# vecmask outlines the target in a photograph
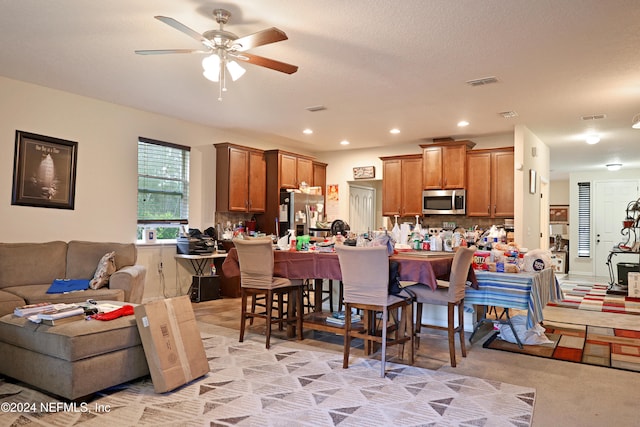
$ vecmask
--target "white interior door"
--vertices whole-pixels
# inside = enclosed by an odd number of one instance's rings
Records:
[[[351,232],[363,233],[370,229],[375,231],[375,210],[376,190],[373,188],[349,185],[349,224]]]
[[[594,225],[594,248],[595,276],[610,276],[606,261],[611,249],[624,239],[621,233],[623,221],[626,215],[626,208],[630,202],[638,199],[639,180],[616,180],[610,181],[595,182],[595,187],[593,203]],[[621,257],[616,257],[615,262],[626,261]]]

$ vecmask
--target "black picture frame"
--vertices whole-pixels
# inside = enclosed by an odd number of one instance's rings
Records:
[[[16,130],[12,196],[12,205],[64,209],[74,209],[75,197],[77,151],[77,142]]]

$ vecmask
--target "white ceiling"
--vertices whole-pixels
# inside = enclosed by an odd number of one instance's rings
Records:
[[[75,0],[0,0],[0,75],[258,137],[269,142],[303,147],[307,151],[341,150],[340,140],[349,139],[351,149],[430,140],[439,137],[470,138],[513,131],[515,124],[524,124],[551,148],[552,178],[563,178],[569,170],[603,170],[606,163],[621,162],[625,168],[640,168],[640,151],[636,147],[640,132],[630,128],[632,117],[640,111],[640,2],[636,0],[402,0],[271,0],[220,2],[192,0],[119,0],[97,1]],[[290,75],[245,63],[246,75],[229,85],[222,102],[217,101],[218,86],[202,77],[201,55],[135,55],[135,49],[201,48],[198,42],[152,17],[159,15],[170,16],[198,32],[218,28],[211,11],[223,7],[233,14],[225,29],[241,37],[274,26],[287,33],[289,40],[251,49],[252,53],[300,66],[298,73]],[[495,75],[499,83],[472,88],[466,81]],[[582,140],[591,129],[601,135],[601,142],[591,147]],[[606,114],[605,120],[583,121],[582,115]],[[505,119],[497,113],[516,110],[518,118]],[[305,107],[325,105],[326,111],[311,113]],[[472,124],[462,129],[455,125],[462,118]],[[401,128],[400,135],[388,134],[391,127]],[[301,132],[307,127],[315,131],[310,137]]]

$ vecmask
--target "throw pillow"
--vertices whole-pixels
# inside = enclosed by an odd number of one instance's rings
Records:
[[[115,259],[115,251],[107,253],[103,256],[99,262],[94,275],[93,279],[90,281],[89,286],[92,289],[98,289],[107,285],[110,277],[116,270]]]

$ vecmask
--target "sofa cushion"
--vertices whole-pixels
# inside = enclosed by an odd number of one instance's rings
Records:
[[[65,278],[67,254],[67,243],[60,241],[43,243],[0,243],[0,288],[12,287],[17,285],[40,284],[44,283],[51,284],[54,279]],[[101,255],[91,264],[94,269],[100,257],[107,251],[103,251]],[[91,278],[92,273],[83,278]]]
[[[6,315],[0,319],[0,341],[33,351],[69,361],[74,361],[130,347],[140,346],[141,342],[134,315],[126,316],[109,321],[89,320],[90,321],[81,320],[57,326],[48,326],[31,322],[27,319],[11,315]],[[97,365],[95,369],[101,369]]]
[[[32,304],[41,302],[62,303],[83,302],[88,299],[121,301],[125,301],[125,291],[122,289],[112,289],[105,287],[95,290],[89,289],[82,291],[77,291],[66,293],[47,294],[46,292],[50,285],[24,285],[5,288],[4,291],[11,293],[25,300],[27,304]]]
[[[115,251],[115,263],[118,270],[125,266],[135,265],[137,255],[137,249],[134,243],[89,242],[85,241],[69,241],[66,257],[66,278],[77,279],[84,278],[89,279],[93,277],[99,261],[108,252]]]
[[[92,279],[89,283],[89,287],[92,289],[98,289],[107,285],[110,277],[116,270],[115,261],[115,250],[106,254],[101,258],[95,271],[95,273]]]
[[[17,307],[21,306],[26,305],[26,301],[18,296],[14,294],[7,292],[3,290],[0,290],[0,313],[11,313]]]

